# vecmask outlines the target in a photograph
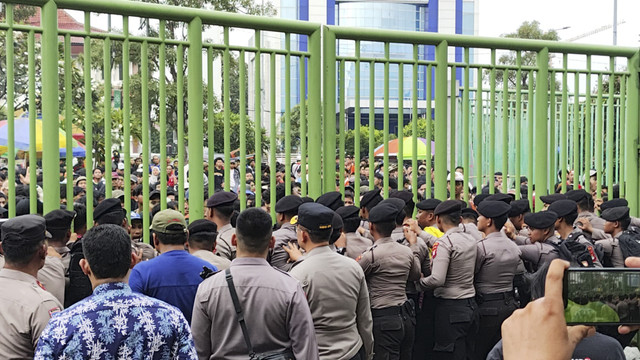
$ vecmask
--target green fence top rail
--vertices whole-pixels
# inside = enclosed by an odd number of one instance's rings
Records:
[[[309,35],[320,28],[320,24],[304,21],[297,21],[268,17],[239,14],[210,10],[140,2],[136,1],[114,0],[3,0],[4,3],[11,3],[24,5],[41,6],[49,2],[54,2],[58,8],[72,10],[85,11],[155,19],[188,22],[199,17],[205,25],[225,26],[270,31],[299,33]]]
[[[570,53],[575,54],[632,57],[640,48],[604,45],[583,44],[555,41],[509,38],[503,38],[424,32],[398,31],[329,25],[329,30],[333,32],[337,39],[342,39],[366,41],[404,43],[408,44],[435,45],[445,41],[452,47],[467,47],[527,51],[539,51],[546,47],[550,53]]]

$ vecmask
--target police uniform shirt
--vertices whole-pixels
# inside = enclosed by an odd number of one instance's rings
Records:
[[[0,270],[0,293],[0,342],[0,359],[20,359],[33,358],[34,352],[38,339],[52,315],[62,309],[62,305],[53,295],[42,288],[34,277],[21,271],[6,269]]]
[[[513,288],[513,279],[521,262],[518,246],[509,239],[502,232],[495,232],[489,234],[477,244],[477,255],[475,271],[475,283],[476,291],[480,294],[491,294],[511,291]]]
[[[353,260],[339,255],[326,246],[313,248],[306,256],[304,261],[291,270],[290,274],[300,282],[307,298],[315,327],[316,336],[319,348],[320,359],[335,360],[348,360],[355,356],[364,344],[366,359],[373,357],[373,345],[372,318],[366,281],[362,268]]]
[[[65,246],[63,247],[53,247],[57,253],[61,255],[61,259],[64,269],[66,275],[69,268],[70,260],[71,260],[70,251],[69,247]]]
[[[557,244],[561,241],[554,235],[553,235],[543,242],[539,242],[522,245],[518,245],[521,252],[521,258],[526,261],[528,261],[533,265],[536,270],[544,263],[547,263],[559,257],[558,249],[552,244]]]
[[[51,256],[47,256],[43,267],[38,271],[37,278],[44,286],[44,288],[55,296],[61,304],[64,304],[66,280],[65,276],[66,272],[62,260],[59,258]]]
[[[215,266],[219,270],[224,270],[230,267],[231,261],[221,256],[215,255],[212,251],[206,250],[196,250],[192,255],[210,263]]]
[[[580,212],[574,223],[574,226],[577,226],[577,223],[580,222],[580,218],[587,218],[591,224],[593,229],[592,234],[592,239],[596,240],[610,238],[612,237],[604,232],[604,226],[605,220],[595,215],[594,213],[585,211],[586,212]]]
[[[405,303],[407,299],[405,292],[407,281],[417,281],[420,277],[420,265],[418,259],[408,247],[400,244],[388,237],[377,240],[372,247],[360,256],[357,260],[363,270],[367,280],[369,291],[372,309],[381,309],[395,306],[399,306]]]
[[[432,262],[431,275],[419,280],[420,286],[427,289],[434,289],[434,296],[445,299],[465,299],[475,296],[475,289],[473,284],[476,258],[477,252],[476,247],[478,242],[467,234],[463,232],[461,227],[456,227],[448,230],[434,245],[432,252]]]
[[[471,223],[463,224],[462,223],[458,225],[462,230],[464,233],[468,234],[477,241],[478,241],[482,240],[484,236],[483,235],[477,228],[476,224]]]
[[[284,271],[290,271],[295,263],[289,262],[289,254],[283,249],[283,245],[287,245],[291,242],[297,244],[296,224],[295,226],[290,223],[285,223],[276,231],[272,234],[275,239],[275,243],[270,260],[272,266]]]
[[[355,259],[364,253],[367,249],[373,245],[373,242],[369,239],[362,236],[357,232],[351,233],[345,233],[346,239],[346,256]]]
[[[427,245],[423,239],[418,238],[416,243],[412,245],[407,241],[404,235],[403,227],[398,227],[391,233],[391,238],[397,242],[410,248],[419,261],[422,275],[426,276],[430,275],[431,271],[429,254],[429,250]],[[414,281],[407,282],[407,293],[412,294],[418,293],[419,291],[415,286]]]
[[[583,233],[579,229],[575,229],[570,236],[575,241],[586,246],[592,258],[593,263],[595,267],[599,267],[599,268],[603,267],[603,266],[595,251],[593,247],[593,243],[586,238]]]
[[[222,257],[232,261],[235,257],[236,248],[232,244],[231,238],[235,231],[231,224],[227,224],[219,229],[217,238],[216,239],[216,254]]]
[[[624,267],[624,258],[623,254],[619,245],[619,238],[623,232],[620,232],[612,238],[597,240],[596,239],[596,243],[602,245],[605,255],[609,257],[614,268],[615,267]]]

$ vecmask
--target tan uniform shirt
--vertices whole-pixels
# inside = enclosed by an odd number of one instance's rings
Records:
[[[476,225],[472,223],[468,223],[466,224],[460,224],[459,227],[461,228],[464,233],[468,234],[477,241],[483,240],[484,236],[479,230],[478,230]]]
[[[64,264],[60,258],[50,256],[46,256],[44,267],[38,271],[38,279],[44,286],[46,290],[53,294],[60,303],[64,305],[64,300],[66,281]]]
[[[218,270],[224,270],[229,268],[231,261],[223,257],[216,255],[211,251],[205,250],[198,250],[191,254],[203,260],[204,260],[217,267]]]
[[[371,246],[373,245],[373,241],[360,235],[359,233],[355,232],[353,233],[345,233],[346,239],[346,256],[355,259],[367,250]]]
[[[217,255],[232,261],[235,257],[236,251],[236,247],[232,245],[232,236],[235,232],[235,229],[230,225],[232,224],[228,224],[218,229],[218,235],[216,239],[216,246],[215,250]]]
[[[506,292],[513,290],[513,279],[521,262],[519,247],[499,231],[488,235],[477,244],[477,256],[475,270],[475,283],[476,291],[480,294],[490,294]]]
[[[33,358],[34,352],[38,339],[48,322],[52,314],[61,310],[63,305],[50,293],[42,289],[38,284],[36,278],[23,272],[9,269],[1,269],[0,274],[0,321],[0,359],[28,359]]]
[[[580,212],[574,223],[574,227],[579,222],[581,217],[588,219],[592,226],[593,230],[591,233],[591,238],[594,240],[609,239],[612,237],[604,232],[604,226],[605,220],[597,216],[591,212]]]
[[[523,245],[519,245],[522,260],[529,261],[533,266],[536,271],[541,265],[559,257],[558,251],[553,244],[559,244],[559,239],[554,235],[543,242],[530,243]]]
[[[623,254],[619,245],[619,237],[624,232],[620,232],[613,237],[614,238],[609,238],[600,240],[596,240],[597,243],[602,245],[605,255],[609,257],[613,266],[616,267],[624,267],[624,258]]]
[[[289,275],[272,267],[263,258],[238,258],[233,260],[230,267],[238,297],[243,310],[247,328],[252,345],[256,353],[279,351],[291,347],[296,359],[318,360],[318,349],[313,322],[305,295],[298,281]],[[204,280],[199,286],[194,303],[191,327],[199,359],[217,359],[244,360],[248,359],[248,352],[229,291],[224,271]]]
[[[405,291],[407,281],[417,281],[420,277],[420,267],[419,260],[409,248],[396,242],[389,237],[378,239],[371,248],[361,255],[357,261],[363,269],[366,277],[370,295],[371,305],[372,309],[380,309],[404,304],[407,300]]]
[[[288,253],[283,249],[283,245],[288,245],[289,241],[297,244],[296,226],[289,223],[284,223],[281,228],[272,233],[275,239],[275,243],[272,254],[270,259],[270,263],[272,266],[284,271],[289,271],[292,269],[293,263],[288,261],[290,258]]]
[[[327,246],[322,246],[311,250],[306,256],[305,260],[291,270],[290,274],[300,282],[307,298],[313,319],[319,349],[320,359],[333,360],[347,360],[355,356],[363,345],[368,359],[372,359],[373,351],[372,318],[366,281],[362,268],[353,260],[335,253]]]
[[[428,289],[434,289],[434,296],[446,299],[465,299],[475,296],[475,289],[473,284],[477,249],[476,251],[477,241],[468,234],[463,232],[462,227],[455,227],[447,231],[433,246],[431,275],[423,278],[419,281],[420,287]]]
[[[409,247],[417,257],[419,261],[422,276],[429,276],[431,273],[431,267],[428,247],[424,240],[418,237],[416,244],[410,245],[404,235],[403,227],[398,227],[391,233],[391,238],[401,244]],[[408,281],[406,290],[408,294],[415,294],[420,292],[415,285],[415,281]]]

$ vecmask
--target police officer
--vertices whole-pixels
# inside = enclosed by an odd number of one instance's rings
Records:
[[[410,359],[414,340],[414,305],[408,299],[405,292],[407,281],[414,281],[420,279],[420,267],[418,259],[409,248],[394,241],[390,237],[393,230],[396,226],[395,220],[399,213],[398,208],[391,203],[381,203],[372,209],[369,215],[371,226],[371,233],[375,239],[374,245],[357,259],[364,271],[369,289],[372,310],[375,359]],[[416,243],[415,235],[410,241]]]
[[[504,202],[484,200],[479,207],[478,229],[487,235],[477,245],[477,256],[475,268],[475,280],[476,296],[479,312],[479,326],[476,338],[475,358],[484,360],[489,352],[502,336],[500,330],[502,322],[518,307],[514,299],[513,282],[520,261],[520,251],[517,246],[500,231],[506,222],[511,206]]]
[[[374,244],[370,239],[362,237],[357,231],[361,220],[359,216],[360,209],[355,206],[344,206],[337,209],[336,212],[342,219],[344,225],[343,230],[346,240],[346,256],[355,259],[359,256],[371,246]]]
[[[437,206],[442,202],[437,199],[425,199],[416,204],[417,212],[417,223],[425,232],[430,233],[437,238],[441,237],[443,234],[437,227],[435,216],[433,212]]]
[[[313,318],[319,350],[320,359],[357,359],[361,360],[370,359],[373,355],[373,346],[372,322],[369,295],[363,270],[359,265],[351,260],[339,255],[329,247],[329,240],[332,230],[334,211],[320,204],[311,203],[300,206],[297,218],[293,222],[297,224],[298,243],[306,252],[305,260],[291,270],[291,276],[295,278],[302,284]]]
[[[206,205],[205,218],[217,224],[218,234],[216,241],[216,254],[230,260],[234,260],[236,250],[231,241],[232,236],[235,231],[230,222],[232,216],[234,211],[234,203],[237,199],[237,195],[232,192],[219,191],[213,194],[207,201]]]
[[[602,203],[599,207],[600,213],[601,213],[608,208],[628,206],[628,202],[626,199],[622,198],[615,198],[610,200],[609,200]],[[631,226],[640,227],[640,218],[630,216],[631,220],[630,224]]]
[[[2,224],[2,245],[5,263],[0,273],[0,307],[0,359],[18,359],[33,358],[35,348],[39,337],[52,315],[61,310],[62,305],[52,294],[48,292],[36,278],[38,272],[44,265],[47,254],[47,247],[45,240],[51,236],[46,230],[46,223],[44,218],[36,215],[25,215],[10,219]]]
[[[558,217],[557,213],[549,210],[535,213],[526,214],[524,220],[529,227],[531,232],[529,237],[524,243],[518,244],[521,252],[521,256],[522,260],[527,261],[531,266],[533,271],[536,271],[542,264],[552,262],[550,261],[560,256],[556,247],[561,241],[555,235],[555,223]]]
[[[524,236],[526,239],[529,235],[529,230],[524,228],[524,215],[531,212],[531,211],[528,199],[521,199],[519,200],[515,200],[510,203],[511,209],[508,215],[509,220],[514,227],[516,232],[515,235],[518,236]]]
[[[550,205],[557,201],[562,200],[566,200],[567,198],[568,197],[564,194],[554,193],[546,195],[540,196],[540,200],[542,201],[543,205],[543,210],[544,210],[548,209]]]
[[[270,259],[270,264],[280,270],[287,271],[291,270],[293,263],[289,261],[289,254],[282,248],[291,242],[297,244],[296,226],[290,223],[291,219],[297,215],[298,211],[298,207],[302,204],[302,200],[299,196],[293,195],[289,195],[284,197],[277,202],[275,207],[277,223],[282,227],[276,231],[272,233],[276,241]]]
[[[472,337],[467,335],[475,333],[474,329],[477,325],[477,305],[475,300],[474,275],[476,256],[476,247],[477,241],[463,231],[460,226],[460,213],[462,206],[461,202],[456,200],[447,200],[438,205],[434,212],[439,229],[444,232],[443,236],[435,242],[432,251],[432,267],[430,276],[421,278],[419,282],[421,287],[434,290],[435,302],[435,319],[434,323],[435,333],[434,359],[466,359],[474,353],[474,346]]]
[[[604,220],[595,215],[594,210],[594,201],[592,195],[582,189],[571,190],[566,193],[567,198],[577,203],[578,211],[578,216],[574,224],[575,225],[582,230],[590,233],[593,240],[602,239],[609,237],[604,231]]]
[[[585,237],[581,230],[574,228],[574,222],[578,215],[576,203],[570,200],[560,200],[553,203],[549,206],[549,210],[557,213],[559,217],[555,224],[555,228],[559,235],[560,241],[574,241],[584,245],[588,251],[592,262],[595,267],[602,267],[601,262],[592,243],[587,239]]]
[[[368,219],[370,210],[383,200],[382,196],[380,194],[380,190],[374,189],[364,193],[360,201],[360,216],[362,220],[361,225],[362,228],[367,231],[369,230],[369,224]],[[372,240],[373,240],[370,236],[366,236]],[[365,235],[364,233],[360,235]]]
[[[625,206],[606,209],[601,215],[601,217],[605,222],[604,231],[611,237],[606,239],[597,240],[597,244],[602,244],[605,255],[605,257],[609,257],[612,267],[624,267],[624,257],[619,244],[619,238],[628,227],[631,220],[629,216],[629,208]]]
[[[507,236],[513,239],[519,238],[515,243],[526,243],[530,234],[529,229],[524,227],[524,215],[531,212],[528,199],[521,199],[519,200],[515,200],[510,203],[510,210],[508,214],[510,225],[507,223],[503,228],[503,230]],[[531,299],[531,292],[529,282],[525,277],[526,272],[527,272],[523,262],[520,262],[514,278],[514,293],[517,302],[520,307],[525,307]],[[513,231],[510,230],[513,225]]]
[[[51,235],[51,239],[48,239],[48,244],[54,251],[47,257],[45,265],[38,273],[38,278],[50,292],[54,294],[61,304],[64,304],[65,287],[69,284],[68,272],[71,257],[70,250],[66,245],[69,240],[71,235],[70,226],[77,213],[61,209],[56,209],[45,215],[47,230]]]
[[[340,207],[345,205],[344,204],[341,193],[337,191],[329,192],[323,194],[316,199],[316,203],[321,204],[329,208],[334,211]]]

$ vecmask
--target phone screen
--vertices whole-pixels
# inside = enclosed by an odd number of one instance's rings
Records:
[[[640,269],[614,268],[597,268],[579,269],[567,269],[565,274],[563,291],[565,307],[565,317],[567,324],[640,324]]]

